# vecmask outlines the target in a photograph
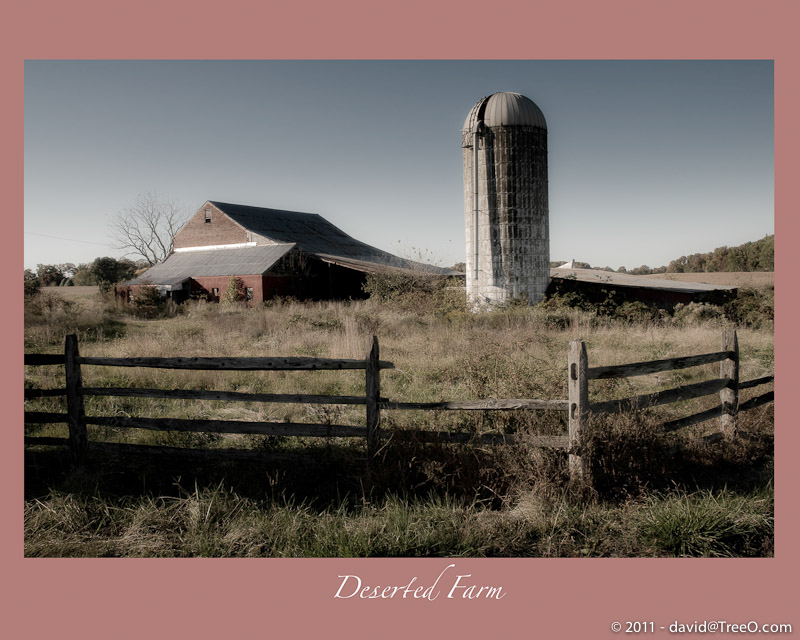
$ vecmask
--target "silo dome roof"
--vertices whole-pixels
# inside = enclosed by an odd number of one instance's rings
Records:
[[[518,93],[508,92],[498,92],[478,101],[469,113],[463,127],[464,131],[474,131],[477,121],[483,121],[484,125],[489,127],[506,126],[529,126],[547,129],[546,122],[543,114],[536,104],[528,98]]]

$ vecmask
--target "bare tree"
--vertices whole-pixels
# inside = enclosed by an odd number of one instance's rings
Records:
[[[190,212],[171,199],[151,193],[138,196],[135,205],[117,214],[111,225],[112,235],[119,248],[141,257],[151,266],[163,260],[172,252],[174,235],[188,219]]]

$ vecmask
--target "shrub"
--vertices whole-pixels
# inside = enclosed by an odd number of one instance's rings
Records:
[[[155,286],[143,285],[138,288],[133,297],[133,306],[135,315],[147,318],[153,318],[163,314],[166,306],[165,301],[160,292]]]
[[[724,317],[724,312],[722,308],[716,305],[704,303],[691,302],[687,304],[677,304],[673,311],[673,322],[680,326],[700,324],[706,322],[718,320]]]
[[[27,268],[24,272],[24,295],[28,297],[32,296],[40,290],[41,284],[37,275]]]
[[[619,305],[614,312],[614,317],[624,320],[630,323],[640,322],[645,323],[659,319],[660,315],[658,309],[654,306],[641,301],[626,301]]]
[[[43,291],[38,293],[38,295],[32,296],[26,301],[25,312],[37,316],[42,316],[51,319],[56,316],[73,313],[75,309],[75,303],[65,299],[54,293]]]
[[[235,276],[230,280],[224,295],[224,301],[229,304],[236,304],[242,302],[246,299],[246,291],[244,282],[239,277]]]
[[[596,290],[592,289],[584,289],[574,285],[570,282],[565,282],[556,286],[556,290],[549,293],[537,308],[544,312],[558,315],[570,310],[586,313],[590,313],[597,317],[612,318],[623,320],[630,323],[641,322],[646,323],[661,319],[661,313],[656,304],[635,300],[627,300],[624,294],[615,289],[600,288]]]
[[[367,275],[362,290],[373,300],[385,303],[392,303],[400,308],[443,315],[456,311],[464,311],[466,307],[466,294],[463,284],[459,279],[446,277],[423,271],[406,271],[386,269]]]
[[[774,322],[774,286],[767,289],[743,288],[739,289],[736,298],[725,305],[724,311],[729,320],[743,326],[756,329],[772,327]]]

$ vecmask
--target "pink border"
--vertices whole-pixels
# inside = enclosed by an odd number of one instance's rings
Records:
[[[352,573],[386,584],[437,573],[451,561],[438,560],[23,560],[21,510],[22,482],[21,383],[22,358],[21,283],[12,275],[22,268],[23,154],[23,60],[57,58],[474,58],[648,59],[652,58],[775,59],[776,88],[776,209],[778,213],[778,396],[788,395],[791,358],[799,355],[784,326],[798,304],[782,291],[794,259],[787,240],[798,231],[795,210],[798,94],[796,32],[798,4],[790,1],[682,0],[671,2],[571,0],[540,6],[514,0],[496,6],[472,0],[449,3],[413,0],[390,7],[367,1],[283,4],[279,8],[243,1],[116,3],[86,0],[68,3],[45,1],[5,9],[2,67],[4,84],[2,174],[8,187],[3,198],[12,235],[20,242],[7,246],[2,257],[4,272],[12,274],[11,313],[2,318],[7,353],[1,374],[10,409],[1,455],[4,469],[2,538],[3,570],[2,626],[11,637],[81,636],[87,638],[187,637],[200,638],[312,637],[314,631],[333,638],[406,638],[412,633],[463,638],[506,637],[588,638],[609,635],[612,620],[655,620],[658,625],[674,621],[715,620],[800,623],[794,614],[798,515],[793,507],[798,471],[788,452],[798,449],[798,432],[785,404],[778,404],[776,559],[745,560],[454,560],[460,573],[471,573],[487,584],[501,584],[509,595],[499,602],[332,600],[341,574]]]

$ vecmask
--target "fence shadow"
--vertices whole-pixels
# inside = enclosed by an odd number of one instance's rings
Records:
[[[546,449],[504,445],[471,447],[421,441],[410,438],[389,440],[377,453],[375,462],[367,468],[363,447],[352,440],[305,441],[287,453],[278,448],[270,461],[244,461],[182,455],[166,456],[90,453],[86,465],[76,468],[66,447],[27,447],[25,453],[25,499],[43,498],[53,491],[100,497],[179,497],[186,492],[222,487],[246,498],[279,503],[290,500],[320,508],[346,509],[368,503],[380,504],[386,496],[402,496],[412,501],[444,495],[468,502],[479,502],[490,508],[501,508],[523,491],[533,491],[540,495],[559,496],[571,487],[567,452],[562,449]],[[773,430],[771,405],[751,412],[741,421],[742,437],[707,443],[701,438],[660,433],[657,425],[634,413],[626,418],[603,416],[592,422],[588,442],[593,498],[616,503],[651,491],[717,489],[743,493],[768,485],[772,477]]]
[[[316,501],[369,500],[382,494],[425,495],[433,490],[495,504],[514,486],[538,483],[537,490],[560,490],[568,480],[578,487],[593,485],[595,495],[634,495],[645,487],[701,480],[726,485],[739,482],[748,456],[762,463],[762,452],[753,449],[754,441],[772,450],[766,434],[751,428],[756,440],[736,437],[748,428],[738,415],[774,402],[771,391],[739,404],[739,391],[774,382],[774,375],[742,382],[739,378],[739,349],[735,330],[727,329],[719,352],[611,366],[589,367],[586,346],[582,339],[571,342],[568,357],[568,399],[488,398],[477,400],[429,402],[395,402],[380,395],[380,371],[395,367],[391,362],[380,360],[377,336],[364,360],[295,357],[247,358],[210,357],[176,358],[138,357],[130,358],[80,357],[76,335],[67,336],[64,354],[25,354],[27,366],[64,365],[65,388],[24,390],[26,400],[65,396],[67,413],[25,411],[26,424],[68,423],[69,438],[25,436],[25,442],[31,449],[26,456],[26,490],[73,482],[89,482],[79,490],[129,494],[145,492],[168,495],[172,486],[229,483],[244,495],[260,498],[291,494],[296,498]],[[249,393],[222,390],[85,387],[82,382],[81,366],[147,367],[165,369],[288,371],[364,371],[364,395],[343,396]],[[364,405],[365,425],[345,425],[86,415],[85,396],[108,396],[246,402]],[[567,433],[507,433],[503,430],[481,433],[381,428],[381,411],[542,412],[565,418]],[[148,429],[165,432],[242,434],[308,441],[288,448],[266,446],[270,451],[199,449],[119,443],[90,439],[87,426]],[[590,402],[589,381],[684,369],[719,362],[719,377],[631,398]],[[656,426],[644,422],[640,409],[716,394],[720,403],[710,409]],[[677,461],[673,433],[716,418],[722,430],[688,444],[690,454]],[[722,440],[731,455],[722,474],[716,467],[723,459],[706,451],[706,444]],[[62,452],[46,453],[41,447],[68,445],[74,467]]]
[[[770,482],[773,475],[774,432],[773,427],[773,407],[769,405],[739,417],[740,431],[737,438],[705,438],[692,434],[664,433],[655,422],[640,413],[594,416],[590,423],[586,440],[586,449],[593,489],[601,499],[619,500],[644,494],[649,491],[686,490],[724,490],[745,494]]]

